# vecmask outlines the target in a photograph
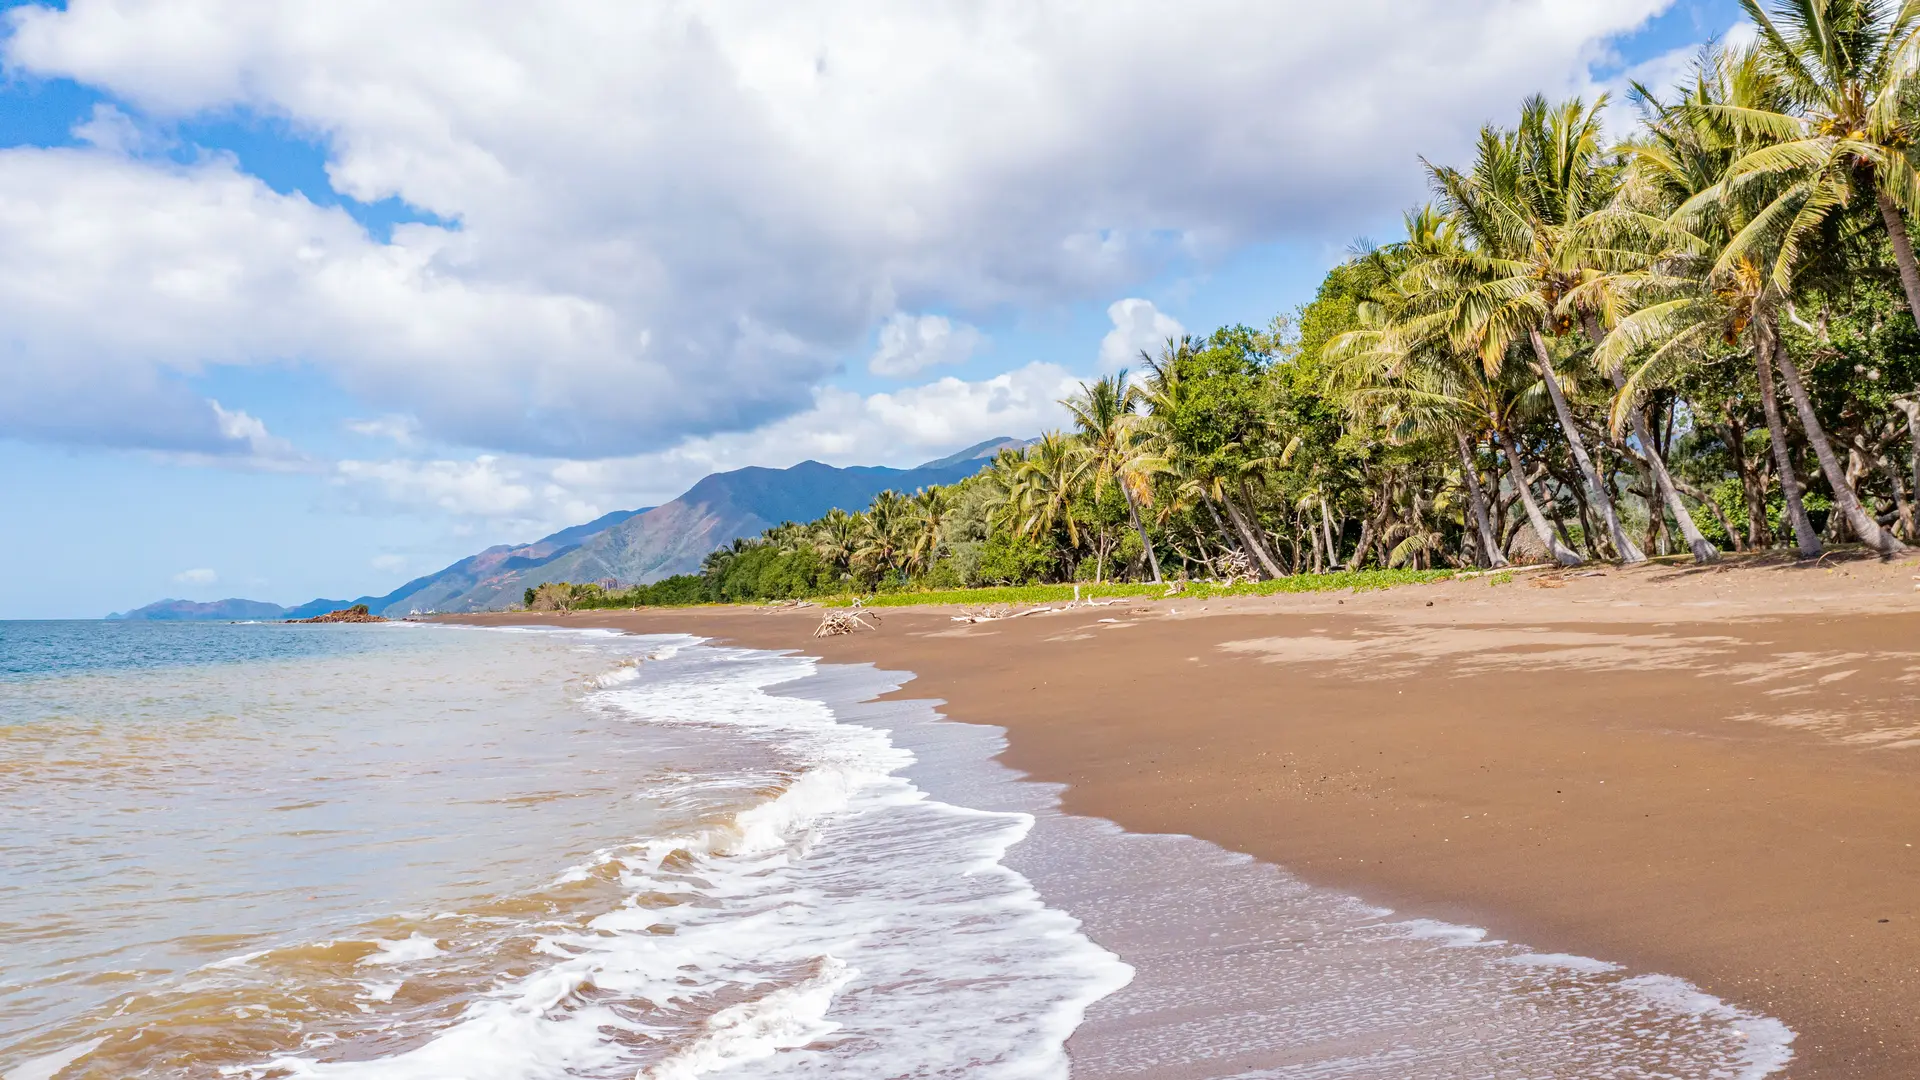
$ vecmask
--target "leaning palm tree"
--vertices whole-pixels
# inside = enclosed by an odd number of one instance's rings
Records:
[[[1767,189],[1768,206],[1754,217],[1755,242],[1769,251],[1773,284],[1785,294],[1821,227],[1868,189],[1889,238],[1910,310],[1920,322],[1920,275],[1905,218],[1920,209],[1920,180],[1910,156],[1914,149],[1913,76],[1920,67],[1920,3],[1908,0],[1775,0],[1769,13],[1758,0],[1740,0],[1758,30],[1757,58],[1778,90],[1769,104],[1704,101],[1693,108],[1734,128],[1753,143],[1728,171],[1725,186],[1739,190],[1755,184]],[[1735,243],[1731,252],[1746,255],[1748,244]]]
[[[1649,384],[1704,354],[1703,346],[1716,340],[1732,343],[1746,331],[1754,350],[1756,377],[1798,549],[1807,558],[1821,549],[1802,505],[1773,382],[1777,368],[1843,518],[1864,543],[1888,555],[1904,550],[1904,545],[1865,511],[1837,457],[1778,328],[1778,312],[1791,301],[1780,275],[1797,273],[1803,259],[1789,253],[1805,212],[1818,211],[1823,196],[1818,185],[1791,175],[1733,183],[1741,162],[1754,158],[1742,148],[1752,140],[1750,116],[1773,115],[1763,104],[1780,100],[1781,88],[1757,76],[1759,56],[1747,53],[1720,59],[1710,71],[1704,64],[1691,98],[1680,106],[1656,108],[1650,123],[1658,150],[1636,150],[1636,167],[1649,171],[1664,188],[1678,195],[1703,175],[1698,167],[1675,168],[1681,157],[1710,160],[1715,151],[1728,158],[1728,178],[1689,194],[1662,225],[1671,251],[1660,271],[1666,296],[1630,316],[1634,329],[1628,340],[1602,346],[1603,363],[1612,363],[1638,350],[1646,357],[1629,386]],[[1623,388],[1621,403],[1633,396]]]
[[[1092,492],[1097,499],[1111,485],[1118,487],[1124,499],[1132,526],[1138,534],[1155,583],[1164,580],[1153,544],[1139,514],[1138,502],[1151,499],[1150,476],[1167,470],[1166,463],[1151,452],[1141,416],[1134,408],[1139,393],[1127,383],[1125,370],[1092,383],[1081,383],[1079,393],[1061,401],[1071,414],[1079,432],[1081,461],[1090,474]]]
[[[1490,125],[1482,130],[1476,161],[1468,172],[1428,164],[1429,176],[1446,209],[1470,243],[1435,269],[1461,285],[1454,306],[1452,332],[1460,346],[1475,351],[1490,371],[1507,362],[1514,343],[1524,338],[1531,349],[1569,449],[1618,556],[1629,564],[1646,559],[1623,529],[1607,483],[1595,466],[1570,406],[1548,339],[1572,327],[1561,302],[1598,272],[1639,261],[1637,253],[1618,253],[1589,244],[1580,223],[1610,200],[1615,182],[1612,168],[1605,164],[1599,117],[1605,98],[1588,108],[1577,99],[1555,107],[1536,95],[1524,104],[1519,128],[1507,130]]]
[[[1454,442],[1483,552],[1492,567],[1508,564],[1493,530],[1484,493],[1478,482],[1474,446],[1484,434],[1505,454],[1513,486],[1543,547],[1562,565],[1578,565],[1584,560],[1561,543],[1538,503],[1511,433],[1525,390],[1513,364],[1490,369],[1449,332],[1455,289],[1462,287],[1439,269],[1464,262],[1447,249],[1460,242],[1451,224],[1424,210],[1408,215],[1409,242],[1388,256],[1407,267],[1391,277],[1386,287],[1356,311],[1362,327],[1335,340],[1328,349],[1330,393],[1350,410],[1373,410],[1388,429],[1427,428]]]

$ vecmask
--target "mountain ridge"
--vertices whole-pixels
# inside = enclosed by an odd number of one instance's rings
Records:
[[[999,436],[909,469],[869,466],[833,467],[810,459],[784,469],[753,466],[707,475],[677,498],[659,506],[610,512],[592,521],[564,528],[530,543],[494,545],[380,595],[344,600],[318,598],[292,607],[239,598],[202,602],[167,599],[105,617],[124,621],[242,621],[304,618],[360,603],[388,618],[435,611],[472,611],[502,608],[518,600],[526,588],[554,581],[613,581],[626,586],[696,571],[710,551],[788,520],[809,521],[836,507],[852,512],[862,509],[883,489],[907,490],[958,482],[982,468],[1002,447],[1021,448],[1032,441]]]

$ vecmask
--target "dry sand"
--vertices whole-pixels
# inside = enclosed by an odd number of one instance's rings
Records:
[[[917,673],[902,694],[946,700],[949,717],[1007,727],[1010,765],[1068,786],[1066,809],[1108,818],[1133,831],[1188,833],[1286,866],[1307,879],[1412,913],[1483,926],[1502,937],[1683,976],[1722,998],[1781,1018],[1799,1033],[1789,1077],[1920,1077],[1920,596],[1920,563],[1828,560],[1814,566],[1755,560],[1713,571],[1660,565],[1594,575],[1522,573],[1504,585],[1477,578],[1363,594],[1136,602],[980,624],[955,623],[955,608],[888,609],[877,632],[814,640],[818,609],[705,609],[566,615],[564,624],[693,634]]]

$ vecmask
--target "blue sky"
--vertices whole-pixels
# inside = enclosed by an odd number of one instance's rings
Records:
[[[523,541],[606,510],[666,500],[710,469],[800,461],[909,465],[993,434],[1029,435],[1050,421],[1055,392],[1174,325],[1196,332],[1292,310],[1356,237],[1388,238],[1420,188],[1416,155],[1444,156],[1532,90],[1569,94],[1671,69],[1673,58],[1739,21],[1728,0],[1389,5],[1402,19],[1275,9],[1271,28],[1229,4],[1165,26],[1151,8],[1058,40],[1021,25],[996,38],[1020,63],[946,45],[954,28],[911,16],[880,26],[836,3],[796,5],[778,26],[714,10],[700,32],[624,14],[603,24],[526,26],[527,12],[482,3],[457,27],[420,15],[363,25],[258,3],[0,3],[8,24],[0,117],[0,338],[0,468],[9,479],[0,617],[93,617],[167,596],[301,601],[381,592],[491,543]],[[1162,51],[1188,59],[1154,64],[1167,85],[1141,89],[1129,75]],[[1324,122],[1315,94],[1339,87],[1340,125]],[[1341,125],[1367,136],[1360,155],[1338,150]],[[903,344],[879,363],[890,324]]]

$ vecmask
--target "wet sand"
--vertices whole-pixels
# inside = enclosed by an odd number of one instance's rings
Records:
[[[1007,763],[1040,779],[1067,783],[1066,808],[1139,831],[1190,833],[1406,913],[1469,923],[1543,950],[1585,954],[1684,977],[1729,1002],[1781,1018],[1798,1032],[1789,1078],[1920,1077],[1920,563],[1825,560],[1817,566],[1749,562],[1711,571],[1664,565],[1592,575],[1523,573],[1500,585],[1481,578],[1390,590],[1196,602],[1174,597],[974,624],[954,622],[955,608],[887,609],[877,632],[815,640],[819,609],[691,609],[559,616],[562,624],[693,634],[917,673],[902,695],[944,699],[949,717],[1007,727]],[[518,623],[556,618],[515,614],[475,620]]]

